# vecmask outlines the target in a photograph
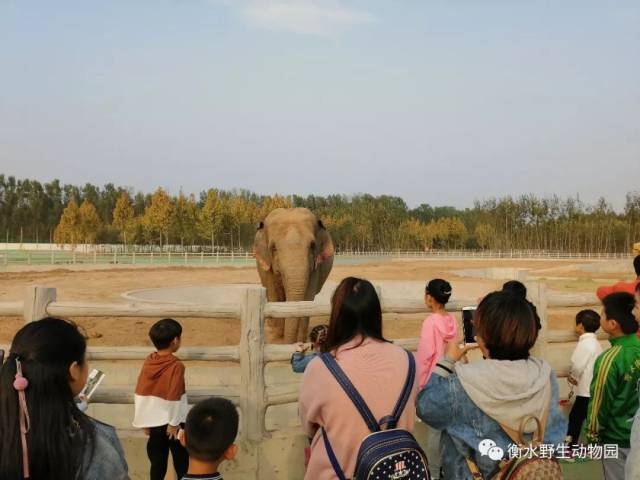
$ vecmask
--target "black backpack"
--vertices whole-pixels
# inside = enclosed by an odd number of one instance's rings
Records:
[[[327,367],[356,407],[371,432],[361,443],[357,457],[354,480],[429,480],[428,465],[426,456],[412,434],[408,431],[395,428],[411,394],[415,379],[415,361],[412,354],[408,351],[409,369],[403,389],[392,414],[377,421],[363,399],[330,353],[322,353],[321,358]],[[347,480],[338,462],[330,443],[326,432],[323,427],[322,433],[326,450],[334,470],[339,480]],[[385,423],[387,428],[384,430],[380,429]]]

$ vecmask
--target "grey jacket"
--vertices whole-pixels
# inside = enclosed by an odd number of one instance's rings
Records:
[[[442,431],[441,442],[442,462],[445,478],[459,480],[472,480],[472,475],[465,461],[465,457],[473,459],[485,478],[492,478],[498,471],[498,462],[480,453],[480,443],[489,440],[493,441],[506,455],[511,441],[496,421],[474,403],[464,388],[453,364],[447,360],[441,359],[417,399],[417,412],[419,417],[430,426]],[[555,375],[545,364],[538,362],[531,365],[542,365],[540,383],[548,384],[551,380],[551,402],[544,439],[544,443],[557,445],[563,442],[567,427],[567,421],[558,408],[558,388]],[[503,388],[509,382],[509,378],[497,378],[492,367],[509,369],[515,362],[500,362],[505,365],[491,365],[496,361],[484,361],[478,366],[486,370],[485,375],[477,375],[476,382],[487,384],[487,390],[491,391],[502,379]],[[527,401],[534,396],[527,394],[517,386],[523,379],[513,378],[513,393],[515,397],[521,396],[521,405],[525,406]],[[508,403],[504,397],[496,405]],[[497,395],[502,392],[496,388]],[[505,414],[514,413],[505,411]]]
[[[93,420],[96,433],[95,447],[92,457],[90,451],[86,448],[84,458],[83,473],[79,475],[78,480],[129,480],[128,469],[122,446],[113,427]]]

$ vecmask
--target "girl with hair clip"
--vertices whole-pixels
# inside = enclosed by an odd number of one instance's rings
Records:
[[[8,357],[0,371],[0,479],[5,480],[99,480],[106,479],[123,480],[129,478],[123,451],[114,429],[87,416],[77,407],[74,399],[85,386],[89,369],[86,357],[86,341],[73,323],[54,318],[46,318],[24,326],[14,337]]]
[[[444,279],[431,279],[425,289],[425,303],[430,313],[423,322],[416,360],[417,375],[420,389],[425,386],[438,360],[444,353],[447,342],[455,340],[458,335],[457,319],[446,311],[445,307],[452,294],[452,286]],[[440,442],[441,432],[425,424],[427,432],[427,446],[425,450],[429,461],[429,467],[431,478],[436,480],[440,478],[441,457],[440,452]]]

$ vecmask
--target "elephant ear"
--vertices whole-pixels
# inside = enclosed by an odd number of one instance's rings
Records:
[[[268,246],[268,242],[265,228],[263,222],[260,222],[258,229],[255,236],[253,250],[258,265],[265,271],[269,271],[271,268],[271,257]]]
[[[334,252],[334,245],[330,235],[320,220],[318,220],[318,230],[316,234],[317,254],[315,262],[316,269],[320,264],[329,260],[333,260]]]

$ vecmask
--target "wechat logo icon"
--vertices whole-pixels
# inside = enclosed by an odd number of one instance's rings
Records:
[[[478,444],[478,449],[482,456],[488,456],[491,460],[496,461],[502,460],[504,456],[504,452],[502,448],[498,447],[494,441],[489,439],[484,439]]]

